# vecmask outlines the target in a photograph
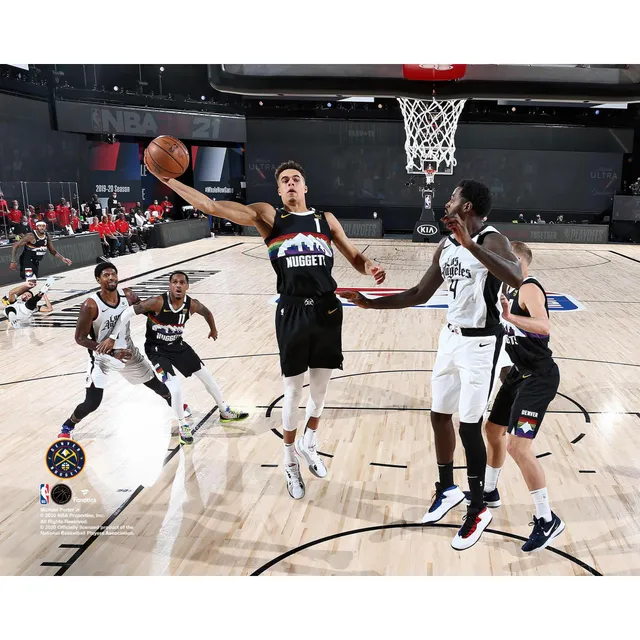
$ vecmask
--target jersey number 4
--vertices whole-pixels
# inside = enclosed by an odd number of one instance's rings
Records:
[[[457,288],[459,280],[451,280],[449,290],[453,293],[453,297],[455,300],[456,296]]]

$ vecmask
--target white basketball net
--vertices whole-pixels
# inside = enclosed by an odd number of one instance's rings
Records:
[[[455,152],[455,135],[460,115],[467,99],[442,100],[444,101],[404,98],[397,98],[403,115],[406,135],[405,149],[407,160],[406,171],[410,174],[424,174],[428,164],[432,164],[436,170],[443,163],[448,167],[456,165]]]

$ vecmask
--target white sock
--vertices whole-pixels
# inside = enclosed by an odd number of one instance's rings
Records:
[[[545,487],[531,492],[536,510],[536,516],[538,519],[543,518],[546,522],[550,522],[552,519],[551,511],[549,503],[547,488]]]
[[[165,383],[171,394],[171,406],[177,418],[180,425],[185,425],[184,406],[181,388],[178,378],[175,376],[168,374]]]
[[[488,465],[487,464],[485,473],[484,490],[485,493],[488,493],[496,489],[498,480],[502,468],[494,468]]]
[[[309,428],[306,428],[303,435],[303,443],[306,448],[316,445],[316,431]]]
[[[230,409],[223,397],[221,390],[208,370],[204,366],[199,370],[194,373],[194,374],[203,384],[206,389],[214,399],[219,409],[221,415],[228,415]]]
[[[284,465],[297,464],[297,459],[295,455],[294,448],[294,443],[290,444],[284,444]]]

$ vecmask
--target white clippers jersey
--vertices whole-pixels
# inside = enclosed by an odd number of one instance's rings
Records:
[[[8,318],[14,328],[22,328],[29,325],[31,318],[37,310],[30,310],[23,301],[19,299],[5,308],[5,316]]]
[[[98,342],[100,342],[111,334],[121,314],[129,305],[125,295],[122,289],[118,288],[119,300],[115,307],[110,306],[102,300],[99,292],[94,293],[90,296],[95,302],[98,308],[98,315],[92,324],[91,337]],[[114,349],[121,349],[130,348],[132,343],[130,335],[129,325],[127,325],[115,342]]]
[[[448,307],[447,320],[450,324],[463,328],[484,329],[500,324],[500,309],[499,298],[501,282],[486,269],[468,250],[462,247],[451,234],[444,242],[439,262],[442,275],[448,289]],[[472,236],[473,240],[481,245],[488,234],[500,232],[490,226],[486,226]]]

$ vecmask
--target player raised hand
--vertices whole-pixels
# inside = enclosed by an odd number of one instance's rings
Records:
[[[363,295],[357,291],[338,291],[337,294],[342,298],[347,300],[357,306],[361,308],[367,308],[369,300]]]
[[[374,277],[377,285],[383,283],[386,278],[386,273],[383,267],[377,265],[372,266],[368,266],[367,269],[368,274]]]
[[[500,297],[500,301],[502,308],[502,315],[503,319],[507,319],[510,313],[510,303],[506,296],[502,293]]]
[[[447,229],[451,232],[458,243],[463,247],[467,248],[473,244],[473,241],[465,223],[457,213],[456,214],[446,215],[441,219]]]
[[[208,338],[210,338],[214,340],[214,341],[217,340],[218,336],[218,333],[217,328],[214,327],[209,333]]]

